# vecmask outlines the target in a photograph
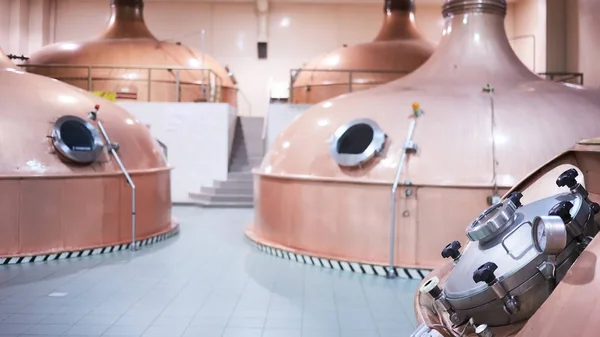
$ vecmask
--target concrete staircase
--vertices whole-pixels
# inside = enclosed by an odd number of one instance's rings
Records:
[[[214,181],[213,187],[202,187],[199,193],[189,193],[192,203],[204,207],[253,207],[253,177],[251,170],[255,167],[259,166],[264,154],[262,137],[263,118],[259,117],[238,117],[237,119],[227,181]]]

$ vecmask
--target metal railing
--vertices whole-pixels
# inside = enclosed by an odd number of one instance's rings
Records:
[[[580,85],[584,84],[584,73],[568,72],[547,72],[545,73],[538,73],[538,77],[539,76],[547,80],[551,80],[551,81],[568,83]]]
[[[224,81],[213,70],[206,68],[171,67],[165,66],[127,66],[93,65],[35,64],[20,64],[19,67],[26,68],[46,68],[60,73],[60,69],[78,69],[83,70],[82,75],[64,75],[44,74],[64,82],[83,81],[85,89],[89,91],[94,91],[94,82],[104,82],[108,81],[123,82],[145,83],[147,95],[147,101],[152,101],[153,85],[173,84],[173,95],[176,102],[181,102],[182,87],[192,88],[196,87],[202,92],[196,102],[217,102],[221,100],[221,87]],[[137,92],[121,92],[113,94],[133,95],[137,98]],[[159,73],[161,78],[153,76]],[[117,70],[118,74],[110,73]]]
[[[158,143],[162,150],[166,160],[167,158],[168,160],[168,148],[166,144],[165,144],[157,138],[156,139],[157,143]]]
[[[347,81],[334,82],[325,84],[313,84],[305,86],[308,91],[312,88],[332,86],[347,86],[345,93],[353,92],[354,86],[359,85],[379,85],[387,83],[399,77],[393,75],[405,75],[409,73],[408,71],[395,71],[373,70],[338,70],[316,69],[290,69],[290,76],[289,101],[293,103],[294,84],[301,72],[319,73],[338,73],[346,76]],[[537,73],[537,75],[547,80],[583,85],[584,81],[584,74],[575,72],[546,72],[542,73]],[[377,81],[373,81],[373,74],[389,75],[388,78]],[[371,75],[368,81],[364,81],[358,74],[366,74]],[[522,38],[529,37],[531,36],[524,36]]]
[[[293,103],[293,97],[294,83],[300,74],[308,72],[312,76],[316,73],[337,73],[346,76],[347,81],[342,81],[337,83],[310,85],[306,86],[307,90],[317,87],[325,87],[334,85],[343,86],[347,86],[345,93],[353,92],[356,85],[378,85],[387,83],[404,75],[408,74],[411,72],[398,70],[394,71],[386,70],[359,70],[355,69],[341,70],[313,69],[290,69],[290,88],[289,101]],[[382,75],[382,80],[378,81],[373,80],[374,75]],[[360,75],[368,75],[368,80],[362,79]]]

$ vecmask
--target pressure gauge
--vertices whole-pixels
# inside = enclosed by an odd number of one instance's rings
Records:
[[[563,251],[567,245],[567,230],[563,220],[557,216],[539,216],[534,219],[532,229],[532,237],[536,250],[541,253],[555,255]]]

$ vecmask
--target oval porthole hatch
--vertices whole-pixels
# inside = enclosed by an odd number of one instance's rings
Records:
[[[330,152],[332,157],[338,165],[346,167],[352,167],[359,166],[367,162],[377,155],[383,150],[387,136],[381,129],[376,122],[370,119],[357,119],[340,126],[334,133],[330,146]]]
[[[100,154],[104,145],[101,137],[99,133],[91,123],[79,117],[67,115],[59,118],[54,125],[52,133],[53,146],[63,160],[80,164],[89,164],[95,161]]]

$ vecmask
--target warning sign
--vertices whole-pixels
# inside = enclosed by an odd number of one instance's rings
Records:
[[[109,101],[116,102],[117,98],[117,93],[113,92],[96,91],[92,91],[92,93]]]

